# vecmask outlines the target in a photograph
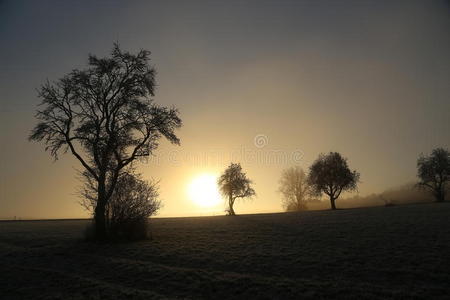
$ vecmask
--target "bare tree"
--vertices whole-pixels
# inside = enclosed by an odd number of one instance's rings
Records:
[[[133,169],[127,167],[127,170],[121,173],[117,181],[115,189],[106,207],[106,213],[108,232],[111,237],[125,239],[145,238],[147,235],[147,226],[149,217],[156,214],[161,207],[161,203],[158,199],[159,195],[158,188],[158,182],[154,181],[146,181],[142,179],[139,174],[135,174]],[[81,202],[82,206],[93,213],[95,212],[96,202],[98,192],[96,183],[92,176],[89,172],[85,171],[81,174],[84,178],[84,184],[80,190]]]
[[[254,190],[251,186],[252,182],[251,180],[247,178],[246,174],[242,172],[242,166],[238,163],[231,163],[218,180],[218,184],[221,192],[224,196],[228,198],[228,206],[227,211],[228,215],[236,215],[233,207],[236,199],[241,198],[251,197],[256,194]]]
[[[444,202],[445,200],[446,193],[449,187],[448,184],[450,181],[450,155],[449,151],[443,148],[437,148],[432,151],[431,156],[425,156],[421,154],[417,162],[418,173],[417,175],[420,180],[417,186],[430,190],[437,202]]]
[[[320,154],[319,158],[312,164],[308,178],[308,182],[311,186],[314,193],[318,195],[324,193],[329,196],[332,210],[336,209],[335,201],[340,195],[342,191],[352,191],[356,189],[359,181],[360,175],[358,172],[350,170],[347,163],[347,159],[342,157],[338,152],[330,152],[328,155]]]
[[[100,58],[90,55],[87,69],[81,70],[76,69],[54,83],[47,82],[39,89],[39,96],[42,100],[42,110],[38,110],[36,118],[40,121],[31,133],[29,139],[43,142],[54,159],[58,159],[58,153],[70,151],[80,162],[86,171],[90,173],[98,188],[94,215],[97,238],[102,239],[106,237],[106,208],[115,189],[119,177],[123,169],[139,157],[148,156],[157,148],[159,139],[163,136],[172,143],[179,144],[179,140],[174,131],[183,125],[176,109],[157,106],[153,101],[155,82],[155,69],[149,65],[149,51],[142,50],[135,54],[124,52],[115,43],[110,57]]]
[[[307,203],[311,194],[311,188],[307,180],[307,176],[301,167],[297,166],[283,170],[279,183],[279,191],[283,197],[283,207],[288,211],[301,211],[307,209]]]

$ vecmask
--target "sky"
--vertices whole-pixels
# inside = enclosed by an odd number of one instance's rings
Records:
[[[253,182],[258,197],[235,204],[236,213],[278,212],[282,210],[278,181],[282,170],[296,164],[307,170],[320,153],[336,151],[347,157],[350,167],[361,173],[359,195],[365,195],[416,180],[416,161],[420,153],[429,153],[434,147],[450,147],[450,6],[448,1],[111,1],[3,1],[0,8],[0,218],[76,218],[90,215],[78,204],[76,170],[82,167],[67,153],[54,163],[42,144],[29,142],[27,138],[36,121],[33,116],[39,102],[36,89],[47,80],[57,80],[73,69],[86,67],[88,53],[107,57],[116,41],[126,50],[133,52],[143,49],[151,50],[151,62],[158,71],[155,103],[177,107],[184,124],[179,133],[180,147],[163,142],[153,157],[138,164],[144,178],[160,180],[160,193],[164,206],[158,216],[216,215],[225,213],[223,202],[207,209],[198,205],[189,197],[189,184],[202,174],[219,175],[231,161],[240,163]]]

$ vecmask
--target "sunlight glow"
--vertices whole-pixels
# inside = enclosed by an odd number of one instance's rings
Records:
[[[191,200],[200,206],[205,207],[209,207],[217,205],[221,202],[221,197],[218,189],[217,182],[217,177],[211,174],[204,174],[197,177],[189,184],[188,189],[188,194]]]

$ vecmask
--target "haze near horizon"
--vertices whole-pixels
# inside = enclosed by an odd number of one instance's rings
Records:
[[[85,68],[89,52],[101,57],[109,55],[113,42],[118,41],[123,49],[133,52],[143,49],[151,51],[151,61],[158,71],[155,103],[177,107],[184,124],[178,133],[181,140],[179,148],[163,141],[153,157],[138,166],[145,179],[159,179],[164,206],[158,216],[223,215],[224,205],[218,200],[211,206],[195,201],[191,186],[200,178],[217,177],[230,162],[240,162],[247,175],[254,181],[257,199],[236,204],[240,213],[275,212],[282,210],[280,196],[276,191],[281,170],[298,164],[306,171],[321,152],[338,151],[348,158],[350,167],[361,173],[359,195],[366,195],[416,180],[416,161],[420,152],[429,153],[434,147],[450,147],[450,100],[450,34],[449,4],[445,1],[351,1],[338,3],[330,1],[301,1],[153,2],[73,2],[45,1],[36,2],[4,1],[0,4],[0,89],[2,93],[0,109],[1,131],[0,218],[73,218],[90,216],[77,202],[75,169],[80,169],[79,163],[70,155],[62,155],[55,164],[40,144],[27,142],[27,137],[35,123],[34,114],[39,102],[36,89],[47,80],[55,81],[74,68]]]

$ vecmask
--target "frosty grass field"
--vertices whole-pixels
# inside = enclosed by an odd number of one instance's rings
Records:
[[[35,221],[0,221],[0,298],[5,299],[104,299],[129,297],[139,299],[323,299],[341,298],[350,299],[379,299],[394,298],[449,299],[450,287],[450,203],[352,209],[333,211],[309,211],[302,213],[243,215],[232,217],[164,218],[151,220],[152,240],[130,243],[104,244],[85,242],[82,236],[88,220]]]

